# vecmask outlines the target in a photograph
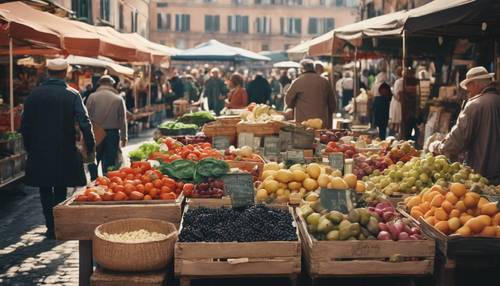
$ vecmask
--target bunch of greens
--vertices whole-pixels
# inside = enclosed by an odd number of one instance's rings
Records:
[[[216,119],[215,118],[210,112],[206,111],[197,111],[199,112],[187,113],[180,117],[177,121],[183,123],[190,124],[194,124],[200,127],[209,122],[215,121]]]
[[[19,133],[15,132],[5,132],[7,133],[0,134],[0,140],[5,140],[9,141],[19,139],[23,136]]]
[[[145,160],[148,158],[150,154],[154,152],[158,152],[160,148],[159,144],[155,142],[146,142],[148,143],[143,143],[139,148],[130,152],[129,151],[129,156],[130,160],[134,161],[138,161]]]
[[[170,163],[166,163],[161,165],[158,169],[164,174],[170,177],[180,181],[187,182],[193,182],[193,181],[197,183],[204,182],[211,178],[219,178],[228,173],[229,171],[229,165],[224,161],[211,158],[207,158],[197,162],[189,160],[177,160]]]
[[[160,124],[159,128],[166,129],[176,129],[174,130],[181,129],[198,129],[198,126],[195,124],[186,124],[181,122],[171,121],[167,121]]]

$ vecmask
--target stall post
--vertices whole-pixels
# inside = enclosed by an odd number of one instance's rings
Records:
[[[357,111],[356,97],[358,94],[358,77],[357,60],[357,56],[358,48],[355,44],[354,51],[354,68],[353,87],[353,108],[354,122],[358,123],[357,118],[358,120]]]
[[[10,104],[10,122],[11,132],[15,132],[14,119],[14,102],[13,81],[13,42],[12,37],[9,37],[9,77],[10,85],[9,83]]]

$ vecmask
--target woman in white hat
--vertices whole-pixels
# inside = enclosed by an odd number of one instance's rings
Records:
[[[433,142],[429,148],[432,152],[452,156],[465,152],[465,163],[485,177],[493,184],[500,184],[500,90],[498,86],[493,83],[494,73],[490,73],[483,67],[474,67],[467,72],[466,79],[460,83],[460,87],[468,91],[469,95],[466,105],[459,115],[457,122],[450,132],[442,142]]]

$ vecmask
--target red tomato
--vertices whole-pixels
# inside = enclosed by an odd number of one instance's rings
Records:
[[[132,191],[134,192],[131,192],[130,197],[131,200],[142,200],[144,198],[144,194],[141,193],[136,191]]]
[[[125,178],[128,180],[134,180],[135,179],[135,175],[131,173],[132,174],[127,174]]]
[[[160,190],[160,193],[169,193],[173,192],[173,190],[167,186],[162,186]]]
[[[126,199],[128,198],[126,194],[120,191],[114,194],[114,196],[113,200],[118,201],[128,200]]]
[[[112,192],[108,192],[110,191],[106,192],[102,195],[102,199],[105,201],[109,201],[113,200],[114,196],[114,193]]]
[[[121,192],[125,192],[125,187],[122,185],[117,185],[114,189],[115,193]]]
[[[105,177],[98,177],[96,180],[97,185],[103,186],[107,185],[111,182],[109,178]]]
[[[128,167],[124,167],[120,169],[120,171],[125,173],[128,174],[132,174],[134,173],[133,168]]]
[[[144,195],[143,201],[144,200],[152,200],[152,197],[149,195]]]
[[[145,193],[146,192],[145,187],[143,184],[138,184],[134,187],[136,187],[136,190],[142,193]]]
[[[151,182],[151,178],[150,177],[146,175],[142,175],[141,178],[142,183],[145,184],[149,182]]]
[[[88,196],[86,195],[79,195],[76,197],[76,201],[78,201],[83,202],[88,201]]]
[[[151,198],[156,198],[160,192],[160,190],[156,188],[154,188],[148,191],[149,196],[151,196]]]
[[[111,181],[116,183],[120,185],[121,184],[123,184],[123,182],[122,178],[118,177],[113,177],[111,180]]]
[[[164,178],[163,181],[163,185],[168,187],[172,190],[174,190],[177,186],[177,185],[176,181],[170,178]]]
[[[153,181],[153,184],[155,188],[161,188],[163,185],[163,183],[161,179],[157,179]]]
[[[176,199],[176,195],[173,193],[161,193],[160,195],[160,199],[163,200],[174,200]]]
[[[191,160],[195,161],[199,160],[198,156],[196,154],[192,153],[188,154],[185,158],[187,160]]]
[[[135,191],[136,191],[136,187],[134,185],[130,184],[126,184],[124,187],[125,189],[125,193],[130,196],[131,193]]]
[[[151,182],[147,183],[145,185],[144,184],[145,190],[149,192],[149,190],[153,189],[154,187],[153,183],[149,183]]]
[[[91,201],[102,201],[102,199],[97,193],[91,192],[88,195],[88,200]]]
[[[115,177],[121,177],[121,175],[120,171],[111,171],[107,172],[107,177],[111,179]]]
[[[111,182],[108,186],[109,189],[114,190],[118,184],[114,182]]]

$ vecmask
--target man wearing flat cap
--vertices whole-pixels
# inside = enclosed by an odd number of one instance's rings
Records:
[[[294,110],[294,118],[297,123],[314,118],[318,118],[322,119],[325,128],[332,128],[332,116],[336,108],[336,102],[330,82],[316,73],[314,63],[311,59],[305,59],[300,62],[302,74],[297,79],[293,81],[285,96],[286,109],[290,109],[287,112]]]
[[[25,148],[28,155],[25,181],[27,185],[39,187],[41,201],[46,222],[48,238],[54,238],[54,222],[52,210],[54,206],[66,199],[67,187],[85,186],[87,182],[83,166],[83,159],[75,144],[76,135],[75,123],[82,132],[85,146],[89,152],[88,156],[92,158],[95,143],[91,124],[80,95],[77,91],[67,85],[65,80],[68,64],[64,59],[47,60],[48,78],[32,91],[25,101],[21,127]]]
[[[128,137],[125,101],[119,95],[117,91],[114,87],[115,81],[110,75],[104,75],[99,79],[97,90],[89,96],[86,105],[91,121],[96,125],[105,130],[105,136],[102,142],[98,142],[97,151],[97,164],[102,163],[102,172],[105,176],[109,167],[116,167],[118,151],[120,147],[120,141],[122,147],[125,147]],[[95,180],[97,176],[97,166],[89,165],[89,170],[91,175],[91,179]]]
[[[483,67],[474,67],[469,70],[466,75],[466,79],[460,83],[460,87],[468,91],[469,95],[465,106],[461,112],[455,125],[442,142],[432,142],[429,149],[435,153],[443,154],[449,156],[460,154],[465,152],[465,163],[490,181],[490,183],[496,185],[500,184],[500,91],[497,85],[493,81],[494,77],[494,73],[490,73]]]

